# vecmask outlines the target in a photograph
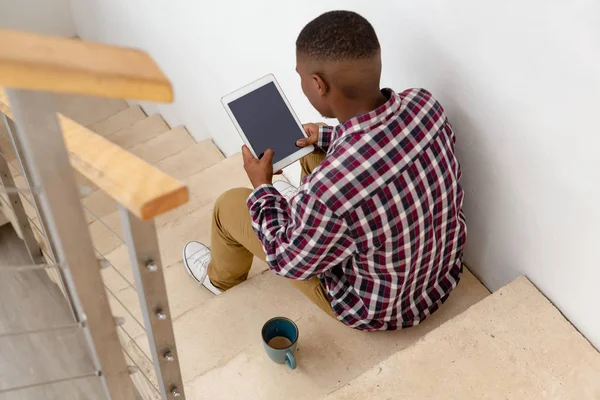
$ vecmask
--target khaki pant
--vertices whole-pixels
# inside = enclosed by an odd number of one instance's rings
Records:
[[[264,261],[266,257],[261,244],[252,228],[250,215],[246,202],[252,191],[247,188],[237,188],[226,192],[217,199],[213,213],[211,237],[211,251],[212,261],[208,268],[208,276],[214,285],[223,290],[229,289],[246,280],[251,267],[254,255]],[[336,318],[324,288],[316,276],[306,281],[288,280],[311,301],[331,316]],[[314,153],[304,157],[301,161],[302,177],[310,174],[321,163],[325,156],[321,153]]]

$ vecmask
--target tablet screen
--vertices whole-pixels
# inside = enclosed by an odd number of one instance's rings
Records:
[[[304,137],[297,123],[278,90],[272,81],[265,85],[229,103],[229,107],[242,130],[251,144],[258,156],[270,147],[275,152],[273,160],[274,164],[299,150],[295,142]]]

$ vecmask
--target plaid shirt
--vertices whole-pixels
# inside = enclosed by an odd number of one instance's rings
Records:
[[[376,110],[353,118],[335,127],[321,127],[318,146],[327,153],[325,160],[311,175],[304,178],[297,194],[288,202],[270,185],[259,186],[248,199],[253,227],[263,245],[269,267],[278,274],[291,279],[306,280],[317,275],[326,289],[333,309],[339,320],[351,327],[364,330],[391,330],[417,325],[442,304],[457,285],[462,273],[462,253],[466,237],[466,225],[462,211],[463,191],[458,182],[462,173],[454,153],[455,136],[440,104],[424,89],[410,89],[398,94],[386,88],[383,92],[389,100]]]

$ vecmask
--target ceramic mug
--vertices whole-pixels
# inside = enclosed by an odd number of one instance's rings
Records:
[[[261,331],[264,347],[267,354],[274,362],[281,364],[285,364],[292,370],[296,368],[296,361],[294,356],[297,346],[299,335],[299,331],[297,325],[290,319],[283,317],[275,317],[266,322]]]

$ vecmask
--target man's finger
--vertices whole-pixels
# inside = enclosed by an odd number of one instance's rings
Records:
[[[242,154],[243,160],[245,164],[255,159],[255,158],[249,148],[245,145],[243,145],[242,148]]]
[[[262,162],[269,165],[272,164],[273,157],[274,155],[274,151],[271,149],[267,149],[264,153],[263,157],[261,158],[261,162]]]

